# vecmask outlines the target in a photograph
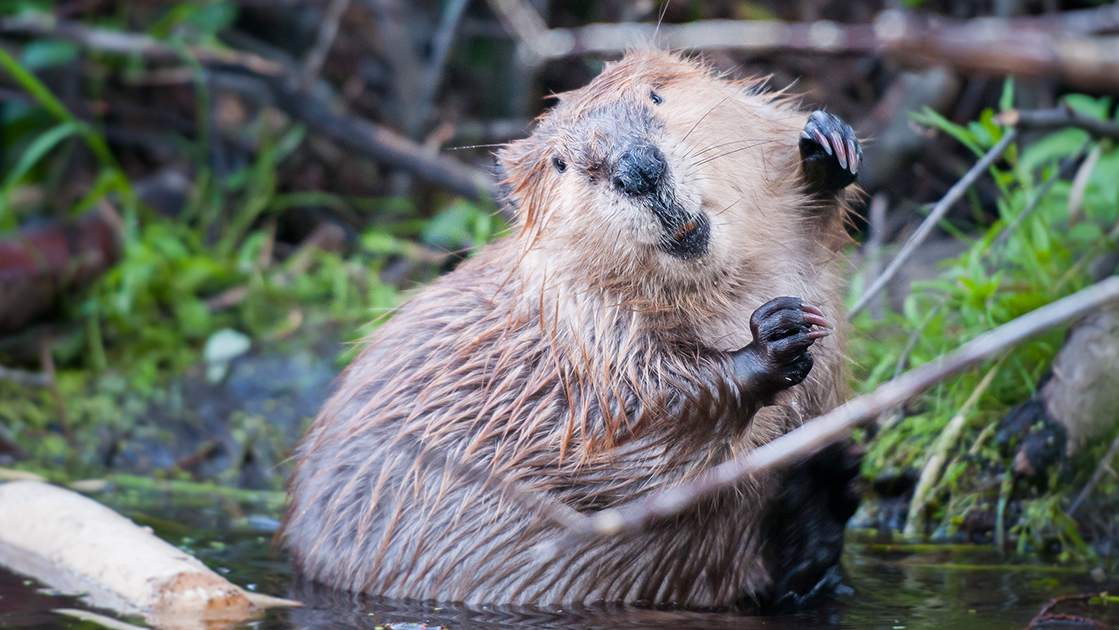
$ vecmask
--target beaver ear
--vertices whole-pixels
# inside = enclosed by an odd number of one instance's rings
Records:
[[[544,157],[536,144],[530,142],[531,138],[514,141],[504,146],[497,154],[497,162],[496,167],[499,180],[499,191],[502,197],[500,201],[506,204],[514,211],[519,211],[524,201],[523,197],[531,175],[536,169],[537,163]]]
[[[508,172],[499,156],[495,156],[495,176],[498,183],[498,195],[496,201],[515,214],[520,208],[520,202],[514,195],[514,188],[510,183],[508,177]]]

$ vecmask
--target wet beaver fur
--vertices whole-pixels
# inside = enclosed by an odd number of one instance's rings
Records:
[[[843,527],[854,508],[852,458],[834,448],[785,473],[756,479],[637,534],[592,543],[552,556],[539,551],[555,538],[557,526],[508,489],[541,493],[585,513],[615,506],[667,487],[780,435],[843,401],[847,381],[841,329],[826,337],[831,321],[841,320],[840,248],[847,242],[844,223],[861,151],[849,126],[828,113],[803,113],[787,95],[764,93],[757,82],[725,81],[700,64],[663,51],[630,53],[583,88],[560,96],[530,137],[507,145],[498,155],[516,224],[511,232],[411,298],[373,334],[301,444],[284,535],[304,576],[334,587],[391,597],[472,603],[565,604],[610,601],[709,607],[795,603],[830,583],[842,544]]]

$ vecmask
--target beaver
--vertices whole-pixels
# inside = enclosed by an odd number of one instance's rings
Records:
[[[796,600],[820,589],[837,563],[844,525],[853,510],[849,490],[853,467],[830,451],[784,475],[756,479],[639,532],[604,541],[586,541],[555,555],[539,551],[561,532],[522,496],[537,492],[586,514],[656,492],[780,435],[843,401],[847,380],[842,329],[831,328],[842,307],[840,267],[847,215],[862,151],[849,125],[824,112],[804,113],[790,94],[766,92],[760,81],[730,81],[699,62],[665,51],[630,52],[581,89],[561,94],[528,138],[512,142],[497,153],[508,207],[517,217],[510,232],[407,300],[368,340],[300,444],[283,535],[303,576],[332,587],[390,597],[476,604],[582,604],[606,601],[709,607]]]

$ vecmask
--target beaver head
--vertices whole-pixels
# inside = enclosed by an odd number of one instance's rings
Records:
[[[819,223],[797,177],[797,138],[804,121],[779,108],[782,97],[760,92],[758,81],[735,82],[720,78],[701,65],[661,52],[642,52],[611,65],[586,87],[559,95],[557,104],[544,115],[532,137],[511,143],[499,155],[508,199],[518,213],[527,248],[539,253],[536,260],[554,274],[572,268],[581,280],[631,293],[627,299],[679,304],[679,289],[709,288],[782,263],[797,241],[819,241]],[[524,262],[535,268],[531,253]]]

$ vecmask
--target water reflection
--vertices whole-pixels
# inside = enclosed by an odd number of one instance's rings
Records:
[[[192,506],[189,502],[118,496],[107,501],[133,518],[156,529],[163,538],[187,548],[235,582],[264,593],[297,599],[307,604],[305,609],[277,611],[244,627],[264,630],[388,629],[409,630],[445,626],[451,630],[553,628],[767,629],[860,629],[921,630],[925,629],[1012,630],[1023,628],[1046,601],[1058,594],[1119,589],[1119,579],[1094,583],[1084,569],[1007,565],[993,549],[962,546],[898,546],[852,537],[844,559],[845,587],[830,602],[810,612],[778,617],[750,617],[735,613],[645,609],[626,605],[551,609],[439,605],[360,597],[327,589],[296,579],[283,553],[273,548],[268,518],[251,519],[253,506],[220,506],[208,500]],[[51,609],[75,605],[72,599],[37,591],[37,586],[0,569],[0,626],[49,630],[93,627],[49,613]],[[1092,609],[1093,617],[1107,621],[1107,611]],[[1063,612],[1083,612],[1074,604]],[[1119,620],[1119,614],[1111,613],[1111,621]]]

